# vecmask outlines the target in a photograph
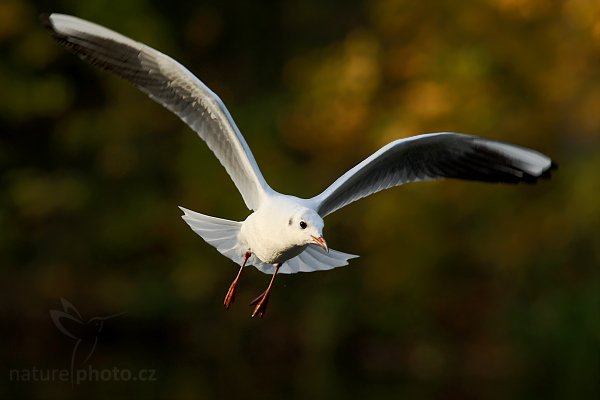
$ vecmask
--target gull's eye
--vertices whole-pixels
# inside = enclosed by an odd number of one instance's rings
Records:
[[[307,223],[304,221],[300,221],[299,226],[300,224],[301,229],[306,229],[307,227]]]

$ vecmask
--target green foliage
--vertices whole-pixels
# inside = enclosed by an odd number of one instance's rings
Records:
[[[156,383],[103,382],[70,388],[68,384],[11,382],[0,386],[0,397],[59,397],[270,398],[524,398],[600,398],[600,117],[600,4],[593,1],[502,0],[418,2],[404,0],[272,2],[94,1],[4,0],[0,5],[0,251],[2,294],[2,359],[8,368],[67,368],[72,344],[52,326],[47,310],[60,307],[60,297],[69,298],[86,317],[127,311],[108,328],[90,362],[96,367],[156,368]],[[561,166],[552,180],[535,186],[503,186],[456,182],[436,182],[411,185],[376,195],[328,217],[325,232],[330,247],[362,255],[348,267],[330,272],[278,277],[265,320],[251,321],[246,303],[263,290],[268,278],[254,270],[244,272],[237,301],[228,313],[220,305],[237,267],[199,239],[179,218],[178,205],[225,218],[243,220],[248,212],[222,167],[203,143],[180,121],[125,82],[85,64],[54,43],[36,20],[39,12],[64,12],[92,20],[146,43],[178,59],[222,97],[253,150],[265,176],[276,190],[312,197],[353,165],[392,139],[428,132],[459,131],[524,144],[551,155]]]

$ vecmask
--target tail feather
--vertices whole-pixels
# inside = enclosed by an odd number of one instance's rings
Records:
[[[238,264],[241,264],[245,250],[241,248],[238,238],[242,223],[238,222],[204,215],[182,207],[178,207],[185,213],[181,217],[191,228],[196,233],[208,243],[217,249],[220,253],[229,258]]]
[[[299,255],[285,262],[279,273],[290,274],[300,272],[310,272],[323,270],[327,270],[348,265],[348,260],[359,257],[355,255],[341,252],[331,249],[328,253],[319,247],[311,244]],[[273,273],[271,272],[262,271],[268,273]]]

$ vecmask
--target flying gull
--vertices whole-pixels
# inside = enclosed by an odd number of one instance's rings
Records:
[[[355,201],[385,189],[411,182],[450,178],[477,181],[511,183],[525,182],[532,183],[541,177],[547,177],[554,164],[550,158],[534,150],[507,143],[459,133],[432,133],[396,140],[383,147],[344,174],[320,194],[308,199],[282,194],[271,188],[265,180],[249,147],[220,98],[181,64],[161,52],[99,25],[68,15],[52,14],[41,19],[57,41],[84,60],[121,76],[179,117],[205,141],[230,176],[251,213],[244,221],[233,221],[204,215],[181,207],[183,218],[194,231],[222,254],[241,266],[226,295],[224,305],[228,309],[235,297],[240,276],[245,266],[252,265],[262,272],[272,276],[266,290],[250,304],[255,307],[251,317],[264,315],[275,277],[279,273],[292,273],[325,270],[347,265],[349,260],[358,256],[329,249],[322,233],[326,216]]]

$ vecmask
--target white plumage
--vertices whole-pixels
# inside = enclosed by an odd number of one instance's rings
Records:
[[[194,231],[222,254],[240,265],[253,265],[262,272],[274,274],[267,291],[252,303],[257,305],[253,315],[263,315],[275,274],[326,270],[345,265],[356,256],[329,249],[322,236],[323,218],[348,204],[382,190],[411,182],[447,178],[464,179],[491,182],[535,182],[537,178],[547,176],[553,164],[550,158],[536,151],[515,145],[458,133],[433,133],[397,140],[385,146],[344,174],[320,194],[308,200],[278,193],[267,184],[247,144],[226,108],[218,96],[178,62],[160,52],[108,29],[72,16],[53,14],[43,19],[56,40],[87,61],[127,79],[153,99],[177,115],[203,139],[221,163],[235,184],[248,208],[253,211],[245,221],[238,222],[207,216],[182,208],[183,218]],[[241,268],[225,300],[226,308],[234,298]]]

